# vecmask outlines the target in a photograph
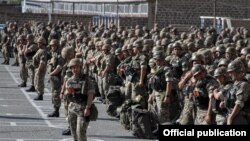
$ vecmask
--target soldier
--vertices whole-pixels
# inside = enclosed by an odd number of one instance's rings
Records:
[[[237,59],[233,61],[228,65],[227,71],[231,77],[234,82],[233,87],[230,91],[226,98],[225,103],[226,108],[229,109],[227,119],[227,125],[236,124],[244,124],[246,125],[250,123],[250,108],[249,110],[250,104],[250,95],[249,97],[250,91],[250,86],[249,82],[246,81],[245,76],[246,69],[243,63],[238,59]]]
[[[216,90],[213,93],[213,97],[210,99],[212,100],[210,104],[211,104],[212,110],[215,115],[215,121],[217,125],[223,125],[225,124],[227,111],[223,105],[224,101],[224,98],[226,95],[230,90],[233,86],[231,81],[229,81],[227,73],[227,67],[220,67],[222,68],[217,68],[214,73],[214,77],[215,77],[219,84],[220,85],[218,89],[214,89]]]
[[[61,72],[64,64],[64,60],[61,56],[60,50],[61,51],[58,40],[56,39],[52,39],[49,44],[49,45],[51,48],[52,53],[52,57],[48,64],[49,64],[48,73],[50,77],[50,81],[52,92],[52,102],[54,106],[54,110],[52,113],[48,114],[48,117],[59,117],[59,109],[61,105],[60,93],[61,89],[61,81],[62,83]]]
[[[39,49],[33,57],[33,65],[35,69],[35,76],[34,80],[35,88],[38,94],[38,96],[33,100],[43,100],[44,88],[44,82],[46,70],[46,68],[48,57],[48,53],[46,47],[46,41],[43,37],[39,37],[37,41],[37,45]]]
[[[11,46],[11,37],[7,36],[9,37],[6,37],[6,39],[3,44],[2,47],[2,52],[4,60],[4,62],[2,62],[2,64],[9,65],[10,56]]]
[[[212,110],[210,106],[209,107],[210,98],[213,94],[213,92],[217,87],[218,89],[218,84],[216,80],[212,77],[207,74],[207,71],[202,65],[198,64],[196,65],[194,65],[191,70],[195,84],[195,87],[192,94],[192,97],[194,101],[195,105],[194,115],[195,115],[194,119],[195,125],[204,125],[211,124],[212,122]]]
[[[95,88],[93,82],[86,76],[81,73],[82,67],[82,62],[77,58],[73,58],[69,63],[69,67],[71,68],[73,75],[66,83],[66,93],[71,96],[73,100],[69,105],[69,121],[72,135],[75,141],[87,141],[87,139],[86,134],[89,122],[89,118],[90,114],[90,110],[95,93]]]
[[[63,99],[64,103],[64,111],[66,119],[67,123],[68,121],[68,106],[69,104],[72,100],[66,92],[65,87],[67,80],[72,76],[72,72],[70,68],[68,68],[68,65],[71,59],[74,58],[75,54],[74,53],[74,49],[71,47],[66,47],[62,49],[61,54],[62,58],[64,59],[64,63],[61,74],[61,77],[64,78],[62,87],[61,88],[60,98]],[[62,133],[62,135],[71,135],[70,127],[67,128],[69,129],[64,130]]]
[[[33,61],[32,59],[33,57],[36,53],[38,49],[37,45],[34,42],[34,36],[32,34],[28,34],[26,38],[27,40],[27,44],[25,48],[24,49],[24,53],[26,60],[26,66],[28,70],[28,74],[30,78],[31,84],[30,88],[27,90],[25,91],[30,92],[35,92],[34,81],[35,70],[33,65]]]
[[[28,72],[27,68],[25,64],[26,64],[26,59],[24,55],[24,51],[26,43],[26,39],[24,35],[22,35],[18,37],[18,41],[20,41],[20,44],[17,45],[18,55],[20,66],[20,76],[22,80],[22,83],[17,86],[22,87],[26,87],[27,84],[26,84],[28,76]]]
[[[103,44],[102,50],[104,54],[104,55],[101,62],[101,70],[99,74],[98,74],[102,79],[102,88],[105,96],[107,95],[109,88],[110,85],[114,85],[114,74],[113,74],[115,71],[115,56],[110,53],[111,47],[109,44],[105,44],[104,46]]]

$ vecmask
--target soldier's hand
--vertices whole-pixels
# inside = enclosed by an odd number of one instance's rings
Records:
[[[62,92],[60,95],[60,99],[63,100],[64,98],[64,94]]]
[[[139,82],[139,87],[143,87],[144,85],[142,81]]]
[[[232,124],[232,120],[231,115],[230,113],[227,118],[227,125],[231,125]]]
[[[90,109],[89,108],[85,108],[84,113],[84,117],[86,117],[90,115]]]
[[[208,115],[207,114],[204,118],[204,119],[206,122],[206,123],[210,125],[211,123],[211,117]]]
[[[163,103],[168,104],[170,103],[170,97],[169,96],[165,96],[163,102]]]

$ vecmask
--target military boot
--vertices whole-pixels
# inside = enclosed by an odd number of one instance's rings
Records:
[[[34,86],[32,85],[28,90],[27,88],[26,92],[35,92],[36,91]]]
[[[38,96],[34,98],[34,100],[41,101],[43,100],[43,95],[38,95]]]
[[[26,87],[26,82],[22,82],[22,83],[17,86],[19,87]]]
[[[55,109],[52,113],[48,114],[48,117],[59,117],[59,108],[55,108]]]
[[[71,135],[71,131],[69,126],[68,129],[66,129],[62,131],[62,135]]]

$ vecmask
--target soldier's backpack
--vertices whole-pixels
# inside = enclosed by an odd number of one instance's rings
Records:
[[[132,100],[126,100],[119,109],[120,109],[120,113],[119,118],[121,124],[126,130],[130,130],[131,128],[131,114],[132,112],[131,107],[132,103],[133,105]]]
[[[120,86],[110,86],[109,90],[107,94],[107,106],[106,113],[107,111],[108,115],[113,116],[118,116],[117,112],[116,111],[117,107],[121,106],[124,100],[123,99],[122,92],[121,94]]]
[[[153,134],[151,123],[151,114],[147,109],[143,109],[139,104],[137,105],[132,106],[132,134],[138,138],[143,139],[153,139],[155,138]]]

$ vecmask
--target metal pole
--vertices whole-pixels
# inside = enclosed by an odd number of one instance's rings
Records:
[[[154,20],[154,24],[158,23],[157,22],[157,18],[158,4],[158,0],[156,0],[155,3],[155,11]]]
[[[214,0],[214,20],[213,24],[215,25],[213,25],[215,29],[216,27],[216,17],[217,13],[216,15],[217,10],[216,12],[217,3],[215,2],[218,0]]]
[[[119,26],[119,0],[117,0],[117,22],[116,23],[118,28]]]

